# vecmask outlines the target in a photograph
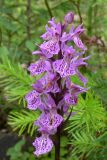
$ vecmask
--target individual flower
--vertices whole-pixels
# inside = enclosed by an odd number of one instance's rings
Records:
[[[77,103],[77,95],[73,94],[75,95],[69,94],[71,93],[66,93],[64,97],[65,103],[68,105],[76,105]]]
[[[57,129],[57,128],[61,123],[63,121],[63,117],[56,112],[57,111],[52,110],[51,112],[46,113],[42,113],[42,114],[39,118],[35,123],[35,124],[44,130],[49,133],[51,133],[51,131]]]
[[[63,42],[61,45],[61,49],[63,56],[71,55],[71,57],[75,57],[74,56],[76,52],[76,50],[72,47],[74,46],[70,46],[66,45],[67,44]]]
[[[85,88],[73,83],[69,77],[66,78],[66,83],[65,81],[67,89],[69,90],[71,94],[79,95],[78,94],[88,91],[87,90],[87,88]]]
[[[39,155],[45,154],[51,151],[53,146],[53,142],[52,141],[49,137],[48,135],[44,134],[40,137],[35,139],[34,143],[33,141],[33,146],[35,147],[36,151],[33,153],[37,156],[41,156]]]
[[[62,30],[61,25],[61,23],[56,24],[55,21],[55,19],[53,18],[49,21],[47,22],[50,24],[50,28],[47,24],[46,27],[46,33],[45,33],[40,37],[43,38],[45,40],[58,39],[59,39],[59,38],[61,34],[61,28]]]
[[[77,47],[83,50],[87,50],[87,49],[84,45],[79,37],[79,36],[83,31],[84,33],[84,29],[82,25],[79,25],[75,30],[74,27],[72,27],[69,34],[70,34],[70,40],[73,40]]]
[[[80,25],[76,28],[73,27],[75,26],[72,26],[69,33],[71,37],[71,38],[75,36],[78,36],[86,30],[84,29],[82,24]]]
[[[54,56],[52,55],[58,54],[60,50],[59,44],[57,40],[51,40],[47,42],[44,42],[44,43],[40,45],[40,50],[41,48],[42,53],[46,58],[50,58]]]
[[[32,63],[29,67],[28,69],[30,72],[32,76],[41,74],[42,73],[46,71],[50,71],[51,69],[51,65],[49,61],[43,60],[38,60],[36,63]]]
[[[52,109],[52,108],[56,108],[56,105],[54,100],[51,96],[50,94],[39,94],[40,104],[39,102],[36,106],[35,102],[34,104],[32,103],[33,104],[29,104],[29,102],[26,98],[27,102],[27,105],[29,109],[33,110],[37,109],[37,108],[43,112],[44,111],[48,111]]]
[[[87,49],[84,45],[79,37],[82,32],[84,32],[83,26],[81,25],[79,25],[75,30],[74,26],[72,26],[69,33],[68,34],[65,32],[63,33],[61,38],[59,39],[63,42],[67,42],[66,43],[70,41],[74,41],[74,42],[76,45],[76,47],[81,48],[79,49],[86,51],[84,50],[88,50]]]
[[[41,101],[39,93],[34,90],[30,92],[25,96],[25,98],[27,102],[27,107],[32,110],[36,110],[39,105],[40,105]]]
[[[76,68],[75,64],[74,64],[72,59],[69,59],[69,56],[68,58],[64,58],[59,60],[57,60],[54,62],[53,63],[53,67],[56,72],[60,74],[61,77],[66,77],[71,75],[71,76],[76,74]]]
[[[37,80],[35,84],[33,84],[33,87],[37,92],[42,93],[48,93],[49,92],[56,93],[60,91],[60,89],[57,83],[57,77],[55,73],[54,73],[48,72],[50,73],[45,74],[41,79]]]
[[[71,37],[70,34],[69,34],[65,32],[63,32],[61,38],[60,36],[60,40],[63,44],[63,42],[67,42],[65,43],[69,42]]]
[[[67,77],[66,80],[66,86],[68,89],[67,93],[64,95],[64,99],[66,104],[69,105],[76,105],[78,101],[78,95],[81,93],[83,93],[87,91],[87,88],[82,87],[71,82],[70,78]]]
[[[90,57],[82,58],[78,59],[80,58],[77,56],[73,58],[70,58],[72,57],[68,55],[67,57],[66,55],[63,59],[57,60],[54,62],[53,63],[53,67],[55,71],[59,73],[61,77],[73,76],[74,75],[78,72],[76,72],[78,68],[78,67],[83,65],[87,65],[87,63],[83,61],[86,60]]]

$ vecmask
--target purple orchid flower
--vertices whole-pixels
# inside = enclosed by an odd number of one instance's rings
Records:
[[[63,77],[72,76],[76,74],[76,70],[77,70],[79,66],[86,65],[87,65],[87,63],[83,61],[87,59],[88,58],[80,58],[79,60],[79,56],[77,56],[73,58],[72,59],[70,55],[68,55],[66,56],[62,59],[54,61],[53,63],[53,67],[55,71],[59,73],[61,77]]]
[[[46,25],[46,33],[45,33],[40,37],[43,38],[45,40],[58,39],[59,39],[59,38],[61,35],[61,26],[62,28],[61,23],[56,24],[55,21],[55,20],[56,19],[52,18],[53,19],[47,22],[49,23],[51,27],[48,27],[48,25]]]
[[[27,100],[28,106],[27,107],[32,110],[36,110],[38,106],[41,102],[40,96],[39,93],[34,90],[32,91],[25,96],[26,102]]]
[[[58,44],[57,40],[51,40],[47,42],[44,42],[44,43],[40,45],[40,48],[42,52],[45,56],[46,58],[50,58],[54,56],[52,55],[58,54],[60,50],[59,43]]]
[[[48,72],[50,73],[45,74],[41,79],[37,80],[35,84],[33,84],[33,87],[37,92],[42,93],[46,93],[50,92],[55,93],[60,92],[60,89],[57,83],[57,77],[55,73],[54,73]]]
[[[60,23],[56,23],[54,17],[49,21],[49,25],[46,25],[46,31],[41,37],[44,41],[39,47],[39,51],[34,51],[33,54],[41,56],[37,62],[31,64],[28,69],[32,76],[38,75],[44,72],[43,76],[32,85],[33,91],[27,94],[25,98],[26,99],[28,108],[32,110],[39,109],[42,113],[38,119],[34,124],[38,126],[38,130],[41,134],[41,137],[35,139],[33,145],[36,150],[34,154],[38,156],[45,154],[51,151],[53,146],[53,143],[51,139],[53,135],[58,133],[59,129],[63,126],[62,123],[64,123],[64,118],[68,116],[70,107],[76,105],[78,102],[78,95],[82,93],[87,91],[86,85],[87,79],[83,76],[79,70],[79,68],[88,65],[85,61],[89,59],[89,57],[82,57],[86,50],[86,48],[82,41],[81,42],[80,36],[84,31],[83,25],[80,25],[76,28],[72,25],[69,32],[66,32],[67,27],[73,22],[74,18],[74,14],[70,11],[64,18],[64,24]],[[82,82],[84,86],[80,86],[76,84],[72,83],[70,78],[76,74]],[[73,42],[71,46],[69,42]]]
[[[76,105],[77,103],[77,96],[75,95],[69,94],[71,93],[66,93],[64,97],[65,103],[68,105]]]
[[[35,142],[34,140],[33,145],[36,149],[37,150],[33,153],[37,156],[40,156],[41,154],[45,154],[51,151],[53,146],[53,142],[52,141],[49,137],[48,135],[44,134],[40,137],[35,139]]]
[[[63,117],[60,115],[56,113],[58,112],[54,110],[50,110],[52,111],[47,113],[42,113],[42,114],[39,118],[35,123],[35,125],[39,126],[41,128],[50,134],[53,134],[52,132],[54,131],[52,130],[56,130],[56,128],[60,125],[63,120]]]
[[[29,67],[28,69],[30,72],[32,76],[41,74],[42,73],[46,71],[50,71],[51,69],[51,65],[49,61],[43,60],[38,60],[36,63],[32,63]]]

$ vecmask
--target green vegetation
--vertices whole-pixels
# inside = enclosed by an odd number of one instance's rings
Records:
[[[66,127],[63,133],[61,141],[61,160],[106,160],[107,158],[107,84],[107,46],[106,42],[107,38],[107,17],[106,0],[35,0],[1,0],[0,3],[0,111],[5,116],[5,120],[2,120],[2,115],[0,115],[1,126],[0,130],[4,129],[8,132],[17,134],[20,136],[21,140],[12,147],[8,149],[7,154],[11,160],[32,160],[36,159],[43,160],[54,160],[54,148],[51,154],[38,158],[33,155],[33,150],[31,142],[29,143],[29,147],[25,147],[28,139],[32,140],[37,134],[37,129],[34,125],[34,121],[39,117],[40,113],[33,111],[26,110],[26,103],[24,97],[32,88],[31,84],[35,82],[39,77],[32,78],[27,70],[30,63],[38,59],[38,56],[32,56],[32,51],[36,50],[41,41],[40,36],[44,32],[46,23],[52,16],[59,20],[68,12],[71,11],[75,13],[75,26],[81,23],[83,23],[86,30],[83,36],[81,37],[88,49],[85,55],[91,55],[91,57],[88,61],[89,65],[81,71],[85,73],[89,81],[87,86],[89,89],[86,94],[81,95],[79,98],[78,105],[73,108],[72,114],[66,125]],[[73,77],[72,81],[78,82],[77,77]]]

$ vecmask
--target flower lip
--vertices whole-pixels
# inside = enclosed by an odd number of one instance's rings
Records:
[[[40,137],[35,139],[34,143],[33,141],[33,146],[35,147],[36,151],[33,153],[37,156],[41,156],[39,155],[45,154],[51,151],[53,147],[53,143],[51,139],[50,140],[49,135],[44,134]]]
[[[34,90],[32,91],[25,96],[26,102],[27,100],[28,106],[27,107],[32,110],[36,110],[38,106],[41,102],[40,96],[39,93]]]
[[[29,70],[32,76],[41,74],[42,73],[46,71],[50,71],[51,70],[51,66],[50,62],[46,60],[41,59],[39,60],[35,63],[33,63],[29,66],[28,70]]]
[[[35,90],[40,93],[46,93],[50,92],[55,93],[60,92],[60,89],[57,83],[57,78],[56,74],[50,72],[46,74],[41,78],[42,79],[37,80],[35,84],[32,85]]]
[[[35,124],[41,128],[43,128],[50,133],[51,133],[51,130],[57,129],[57,128],[61,123],[63,120],[62,116],[58,114],[53,111],[54,112],[44,113],[43,113],[35,123]]]
[[[52,55],[58,54],[60,50],[59,43],[55,40],[51,40],[47,42],[44,42],[44,43],[40,45],[40,48],[43,54],[48,58],[50,58],[54,56]]]

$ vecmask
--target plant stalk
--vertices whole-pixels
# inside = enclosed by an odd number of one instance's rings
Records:
[[[50,16],[51,19],[53,16],[52,12],[47,0],[44,1],[47,8],[48,12]]]
[[[55,160],[60,160],[60,135],[61,131],[60,133],[61,129],[59,125],[56,135],[55,149]]]

